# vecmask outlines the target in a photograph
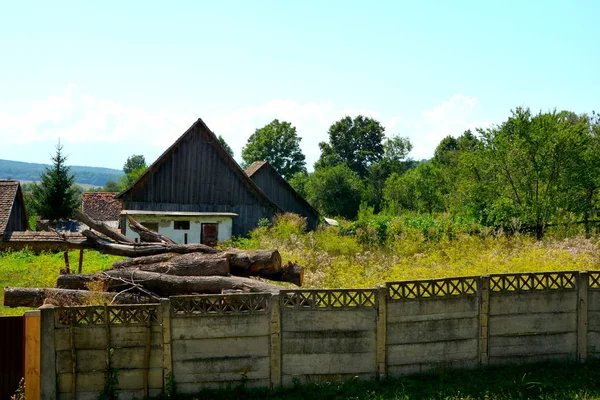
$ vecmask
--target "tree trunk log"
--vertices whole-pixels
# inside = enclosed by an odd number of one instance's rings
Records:
[[[219,253],[219,250],[213,248],[202,244],[190,244],[186,245],[180,244],[154,243],[143,243],[123,244],[111,242],[103,239],[90,230],[85,230],[81,233],[88,239],[84,244],[102,253],[107,254],[129,257],[137,257],[148,256],[172,252],[173,253],[185,254],[199,252],[209,254],[214,254]]]
[[[60,276],[57,283],[59,287],[80,288],[85,287],[86,283],[100,278],[104,283],[104,291],[119,291],[129,287],[138,286],[158,296],[167,296],[197,293],[204,294],[218,294],[225,290],[241,290],[245,292],[279,292],[282,288],[259,280],[240,277],[208,276],[175,276],[152,272],[141,271],[136,269],[121,269],[106,271],[93,276],[72,274]]]
[[[189,253],[191,254],[178,255],[172,257],[167,261],[149,264],[143,263],[132,267],[141,271],[163,273],[168,275],[185,276],[227,276],[229,273],[229,262],[227,258],[219,255],[208,255],[200,253]],[[113,266],[111,270],[127,269],[126,268]]]
[[[94,220],[86,214],[78,210],[74,210],[74,219],[83,223],[92,229],[97,231],[118,242],[127,243],[134,243],[134,241],[119,232],[114,230],[102,222],[98,222]]]
[[[164,253],[162,254],[132,258],[129,258],[124,260],[116,261],[110,269],[136,268],[143,265],[159,263],[167,262],[173,258],[180,255],[179,253]]]
[[[158,299],[147,296],[130,293],[113,293],[49,288],[29,288],[7,287],[4,290],[4,306],[9,307],[40,307],[45,303],[60,306],[65,306],[85,304],[92,302],[100,304],[104,303],[127,304],[157,303]]]
[[[131,230],[135,232],[139,235],[142,242],[158,243],[162,243],[175,244],[173,240],[163,235],[153,231],[147,228],[140,224],[134,219],[130,216],[126,214],[126,218],[130,225]]]
[[[301,287],[303,283],[303,278],[304,272],[302,266],[297,265],[290,262],[283,266],[279,272],[275,273],[260,275],[263,278],[275,281],[285,282],[289,282]]]
[[[281,268],[281,254],[276,250],[258,250],[254,251],[246,250],[241,250],[230,248],[225,253],[229,259],[230,265],[232,271],[239,271],[241,275],[243,272],[247,276],[253,276],[279,272]],[[238,275],[236,272],[232,272],[233,274]]]

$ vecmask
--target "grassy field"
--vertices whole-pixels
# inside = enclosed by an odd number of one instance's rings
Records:
[[[303,232],[302,221],[292,216],[282,218],[271,227],[262,227],[254,231],[249,238],[232,241],[232,247],[279,249],[284,261],[293,261],[305,267],[305,287],[321,287],[332,288],[353,287],[357,288],[372,287],[391,281],[516,272],[537,272],[571,270],[600,270],[597,236],[587,239],[579,232],[563,231],[552,232],[544,241],[537,241],[529,235],[511,235],[486,233],[470,234],[441,226],[437,232],[428,227],[402,229],[400,233],[388,236],[384,242],[368,240],[378,232],[346,234],[344,227],[332,227],[308,233]]]
[[[370,222],[360,226],[344,223],[339,227],[321,228],[314,232],[304,233],[302,219],[288,214],[276,221],[274,225],[257,228],[248,238],[234,240],[224,245],[250,249],[279,249],[285,262],[292,261],[305,267],[305,288],[358,288],[373,287],[391,281],[515,272],[531,272],[573,270],[600,270],[600,258],[598,254],[598,236],[587,239],[580,232],[568,229],[552,232],[541,242],[527,235],[494,233],[484,231],[472,232],[472,226],[427,218],[391,222],[382,241],[382,227]],[[37,255],[26,251],[0,254],[0,285],[5,286],[40,287],[54,287],[59,271],[64,265],[62,253]],[[85,251],[83,273],[90,273],[106,269],[120,258],[100,254],[94,251]],[[22,314],[23,309],[0,308],[0,315]],[[77,265],[78,252],[70,252],[71,265]]]
[[[558,364],[548,363],[524,366],[482,369],[469,371],[449,371],[427,375],[419,375],[375,381],[350,381],[342,383],[333,383],[306,385],[297,385],[291,388],[269,391],[265,389],[245,389],[241,386],[226,390],[203,391],[187,398],[202,400],[210,399],[227,400],[239,399],[256,400],[262,399],[277,400],[281,399],[294,400],[317,400],[327,399],[376,400],[438,399],[453,400],[482,399],[497,400],[520,399],[600,399],[600,364],[596,361],[585,364]]]
[[[19,251],[21,252],[0,253],[0,285],[3,287],[9,286],[16,287],[54,287],[59,273],[59,269],[64,268],[64,260],[63,253],[47,253],[37,254],[27,251]],[[94,251],[84,251],[83,273],[90,273],[103,270],[122,257],[107,256]],[[0,315],[22,315],[26,308],[12,308],[0,307]],[[79,255],[79,251],[72,251],[69,255],[71,267],[77,268],[77,264]],[[0,293],[0,299],[3,305],[4,293]]]

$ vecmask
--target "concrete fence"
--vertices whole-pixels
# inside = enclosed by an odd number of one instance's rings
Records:
[[[584,360],[600,350],[600,272],[555,272],[548,273],[512,274],[389,283],[376,289],[286,290],[277,295],[268,294],[181,296],[165,299],[158,305],[42,308],[39,383],[42,399],[96,399],[114,374],[118,380],[114,385],[122,399],[158,394],[175,384],[179,393],[193,393],[201,388],[244,385],[266,387],[356,377],[370,379],[448,368],[469,368],[481,366],[554,360]]]

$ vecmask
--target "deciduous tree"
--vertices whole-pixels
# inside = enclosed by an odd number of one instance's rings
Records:
[[[310,175],[307,187],[307,193],[308,201],[324,215],[332,217],[339,216],[350,219],[355,218],[357,214],[361,202],[361,198],[364,186],[359,176],[346,165],[341,164],[336,166],[320,168]]]
[[[138,170],[141,168],[146,168],[147,166],[144,155],[133,155],[129,157],[128,158],[123,167],[123,172],[127,175],[131,173],[136,170]]]
[[[362,177],[366,176],[369,166],[381,160],[384,154],[384,149],[383,142],[385,129],[377,120],[359,115],[353,119],[348,116],[333,124],[329,130],[329,143],[323,142],[319,144],[322,153],[320,159],[315,165],[316,169],[327,166],[332,166],[343,163]]]
[[[260,129],[256,129],[255,133],[250,136],[246,145],[242,150],[242,157],[245,169],[255,161],[268,161],[271,166],[285,178],[289,179],[295,174],[301,171],[305,170],[305,157],[300,148],[300,143],[301,139],[296,132],[296,128],[288,122],[275,120]]]

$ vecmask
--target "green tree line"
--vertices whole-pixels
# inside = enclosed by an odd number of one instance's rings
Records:
[[[598,114],[578,114],[567,111],[532,112],[529,108],[519,107],[501,124],[444,138],[438,145],[432,159],[416,162],[409,157],[412,146],[408,138],[400,136],[386,136],[384,127],[376,120],[362,116],[344,118],[330,126],[328,133],[329,141],[320,143],[321,155],[312,173],[306,172],[303,156],[295,156],[299,161],[295,173],[290,177],[289,161],[281,172],[295,189],[325,216],[355,219],[362,205],[371,207],[375,212],[396,215],[409,212],[426,214],[445,213],[475,221],[485,226],[511,230],[522,229],[531,230],[539,239],[548,225],[566,220],[584,223],[589,232],[589,222],[596,217],[598,210],[600,179],[600,119]],[[250,139],[243,156],[246,166],[267,154],[274,166],[278,157],[289,160],[290,151],[274,145],[268,150],[255,150],[257,133],[268,136],[280,131],[271,128],[259,129]],[[291,124],[275,120],[272,124],[288,124],[288,143],[295,141],[295,152],[299,152],[300,139]],[[275,142],[277,138],[263,139],[259,143]],[[245,156],[263,151],[260,156]]]

